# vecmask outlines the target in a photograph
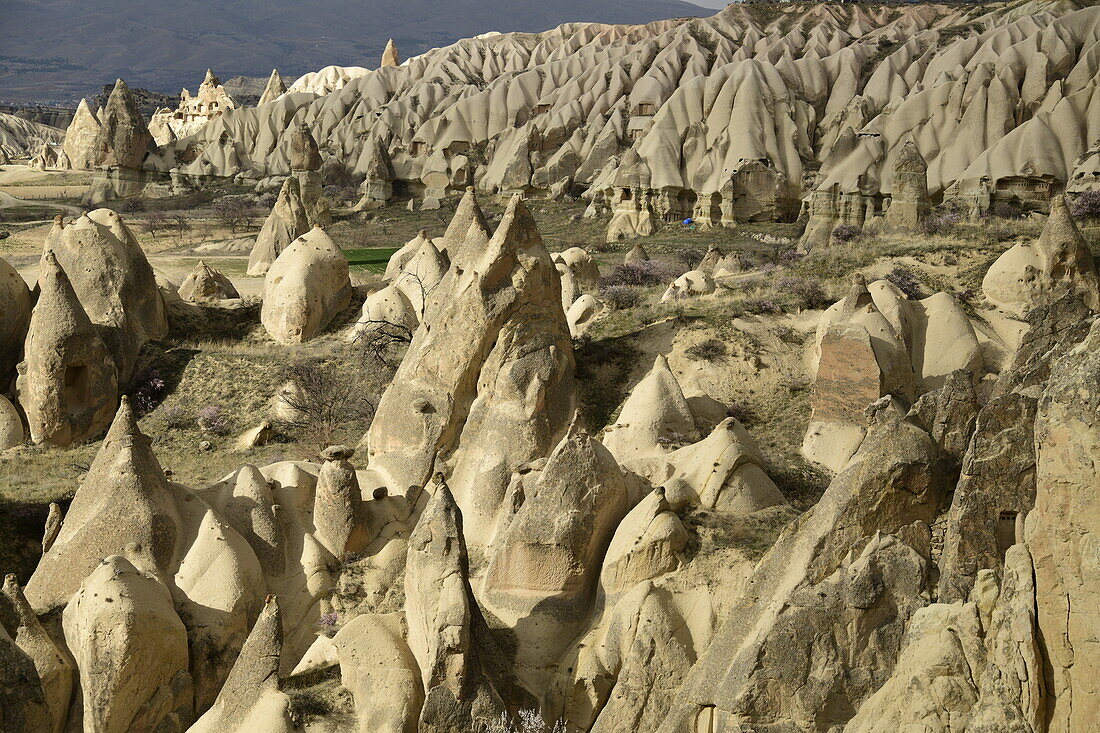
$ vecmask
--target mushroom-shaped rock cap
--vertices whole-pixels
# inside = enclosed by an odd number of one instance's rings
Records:
[[[327,461],[341,461],[350,459],[355,454],[355,449],[346,445],[334,445],[326,448],[320,453],[321,458]]]
[[[322,162],[318,145],[311,132],[309,125],[302,123],[293,131],[291,138],[290,157],[290,166],[292,171],[312,171],[317,170],[321,167]]]

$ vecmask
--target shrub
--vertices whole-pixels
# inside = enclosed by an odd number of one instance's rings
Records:
[[[150,369],[143,373],[136,381],[136,385],[130,392],[131,401],[138,418],[142,417],[153,411],[164,399],[167,393],[166,383],[157,369]]]
[[[743,304],[746,311],[752,314],[758,315],[779,314],[783,312],[782,308],[772,300],[765,298],[756,298],[747,300]]]
[[[161,415],[161,419],[165,427],[171,429],[180,429],[185,427],[192,422],[192,417],[188,411],[179,406],[172,406],[164,410]]]
[[[289,700],[287,707],[287,713],[295,727],[301,728],[316,719],[325,717],[334,711],[331,703],[314,690],[304,689],[306,690],[286,690]]]
[[[146,209],[145,202],[139,198],[132,198],[124,201],[121,207],[124,213],[137,213],[144,212]]]
[[[921,284],[914,273],[906,267],[898,265],[885,278],[893,284],[909,298],[913,300],[920,299],[926,297]]]
[[[829,300],[823,287],[817,281],[804,279],[799,277],[790,276],[782,278],[778,281],[778,288],[782,291],[791,295],[802,309],[814,309],[823,308],[829,306]]]
[[[197,423],[202,430],[218,435],[226,435],[230,430],[230,422],[228,417],[220,407],[215,405],[209,405],[200,409],[197,416]]]
[[[521,709],[516,717],[512,718],[505,713],[501,713],[500,717],[490,722],[485,733],[565,733],[565,724],[561,719],[551,726],[546,724],[541,716],[537,711],[528,709]]]
[[[223,198],[214,203],[212,208],[216,218],[235,235],[237,230],[248,223],[254,212],[252,208],[244,198],[239,196]]]
[[[1021,207],[1017,204],[1013,202],[1001,201],[996,201],[991,208],[991,213],[994,217],[1010,219],[1013,218],[1019,218],[1022,213]]]
[[[838,242],[845,243],[851,242],[861,237],[863,233],[861,228],[857,226],[849,224],[841,224],[834,229],[832,233],[833,238]]]
[[[657,260],[649,260],[644,262],[616,265],[611,274],[601,279],[601,287],[605,288],[618,285],[637,286],[646,287],[667,284],[680,275],[684,271]]]
[[[688,245],[680,248],[675,254],[676,260],[684,266],[688,270],[695,269],[700,263],[705,255],[705,251],[700,247],[693,245]]]
[[[369,420],[373,417],[375,405],[371,397],[364,388],[362,375],[339,368],[338,363],[303,359],[291,363],[284,371],[281,381],[294,383],[299,389],[285,392],[282,398],[288,408],[288,413],[297,416],[287,424],[304,432],[304,437],[322,447],[333,444],[348,428]]]
[[[725,343],[716,338],[710,338],[685,350],[685,355],[692,360],[710,361],[717,361],[723,358],[727,355],[727,349]]]
[[[727,416],[734,418],[746,426],[754,420],[754,414],[750,408],[742,402],[734,401],[727,406]]]
[[[622,310],[635,307],[641,304],[642,298],[641,294],[638,290],[631,286],[625,285],[612,285],[601,289],[600,296],[613,310]]]
[[[918,231],[924,234],[931,235],[941,235],[949,233],[953,228],[961,222],[962,218],[958,213],[950,212],[927,217],[918,224]]]
[[[1088,191],[1078,195],[1072,204],[1071,209],[1072,216],[1078,219],[1100,218],[1100,191]]]

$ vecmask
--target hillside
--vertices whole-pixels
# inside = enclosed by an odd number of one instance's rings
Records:
[[[666,18],[704,14],[705,9],[677,0],[570,0],[548,3],[531,0],[453,0],[444,6],[429,0],[414,0],[397,4],[373,0],[325,0],[307,5],[266,0],[236,0],[213,4],[197,0],[151,3],[129,0],[107,4],[76,2],[72,0],[16,0],[4,3],[4,20],[0,30],[0,101],[74,101],[120,76],[133,85],[174,94],[184,85],[195,84],[207,67],[216,68],[224,78],[239,74],[265,77],[274,66],[292,76],[332,63],[375,66],[388,38],[394,38],[405,56],[488,31],[541,31],[569,21],[640,23]]]

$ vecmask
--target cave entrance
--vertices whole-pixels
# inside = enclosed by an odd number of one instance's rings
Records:
[[[66,368],[64,375],[63,391],[65,408],[68,413],[73,414],[81,412],[86,409],[89,399],[89,371],[87,365],[73,365]]]
[[[1002,564],[1008,549],[1016,543],[1016,524],[1017,512],[1013,511],[1002,511],[998,513],[996,528],[996,538],[998,554]]]

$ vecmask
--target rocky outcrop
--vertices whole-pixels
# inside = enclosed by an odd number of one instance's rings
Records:
[[[397,47],[392,37],[388,41],[382,55],[380,67],[394,67],[400,65],[400,59]]]
[[[192,719],[192,692],[189,672],[186,629],[173,608],[169,590],[155,575],[142,573],[124,556],[112,555],[102,560],[82,582],[78,591],[66,607],[63,616],[65,641],[76,662],[83,699],[83,718],[86,728],[108,732],[157,729],[160,725],[170,730],[186,729]]]
[[[22,445],[26,438],[21,417],[18,411],[9,399],[0,394],[0,451],[7,450]]]
[[[126,82],[118,79],[104,107],[98,113],[100,127],[94,142],[92,159],[96,167],[139,169],[147,155],[155,146],[135,100]]]
[[[247,274],[251,276],[260,276],[265,274],[280,254],[295,240],[309,231],[312,227],[302,196],[300,183],[296,177],[289,177],[284,182],[274,207],[262,226],[250,253]]]
[[[109,424],[117,404],[118,386],[117,370],[110,351],[82,306],[73,287],[52,250],[47,250],[42,259],[39,274],[39,297],[32,313],[24,350],[24,361],[19,364],[16,388],[20,405],[26,414],[32,442],[63,446],[100,436]]]
[[[209,303],[229,299],[235,299],[241,297],[230,280],[220,272],[200,260],[193,271],[185,278],[178,291],[179,297],[187,301],[199,303]]]
[[[381,399],[366,442],[370,467],[392,494],[406,494],[410,487],[423,487],[433,472],[437,456],[446,460],[459,445],[467,458],[455,457],[456,466],[449,483],[469,526],[492,526],[480,520],[475,505],[483,503],[497,512],[512,468],[547,452],[560,436],[573,413],[572,350],[560,298],[557,273],[525,205],[515,197],[485,251],[464,248],[428,299],[431,329],[418,329],[392,382]],[[468,440],[459,440],[468,431]]]
[[[1087,559],[1100,527],[1100,516],[1096,488],[1096,467],[1100,462],[1100,398],[1096,388],[1100,375],[1100,324],[1093,322],[1088,336],[1052,365],[1049,380],[1039,401],[1035,424],[1035,507],[1026,522],[1026,541],[1034,560],[1037,621],[1045,649],[1045,685],[1049,698],[1046,715],[1051,730],[1074,730],[1090,726],[1100,713],[1100,697],[1094,683],[1100,671],[1100,653],[1092,629],[1096,629],[1100,580],[1096,565]]]
[[[58,219],[47,238],[46,247],[55,254],[58,261],[68,275],[80,302],[110,350],[116,367],[120,386],[128,386],[140,349],[147,343],[167,335],[167,319],[163,299],[157,287],[155,275],[137,239],[118,214],[111,209],[96,209],[69,223]]]
[[[757,565],[740,599],[686,679],[661,731],[691,731],[704,721],[717,729],[731,724],[812,725],[823,728],[845,724],[858,706],[887,680],[900,650],[900,636],[911,613],[928,602],[929,523],[933,518],[946,489],[938,449],[927,432],[900,419],[890,408],[875,411],[865,441],[846,468],[833,481],[816,506],[784,532]]]
[[[5,385],[9,384],[16,365],[19,361],[23,343],[27,333],[33,305],[31,293],[21,275],[4,259],[0,257],[0,309],[6,316],[0,323],[0,384]]]
[[[294,241],[279,257],[265,275],[264,296],[261,312],[261,322],[271,337],[283,344],[300,343],[311,340],[326,327],[336,315],[350,304],[351,289],[348,263],[342,252],[321,228],[314,228]]]
[[[363,550],[367,544],[364,531],[362,497],[355,470],[348,461],[354,454],[354,450],[346,446],[331,446],[322,451],[323,464],[319,474],[315,493],[313,514],[316,538],[336,557],[341,559]]]
[[[982,282],[982,291],[989,300],[1012,315],[1022,317],[1038,306],[1051,303],[1067,293],[1078,293],[1093,311],[1100,310],[1100,281],[1090,251],[1073,219],[1063,195],[1051,200],[1049,217],[1038,240],[1033,244],[1017,244],[1004,253],[990,268]]]
[[[634,387],[621,409],[616,423],[606,428],[601,440],[621,464],[626,464],[633,460],[667,453],[674,445],[691,441],[696,435],[694,419],[679,383],[669,367],[667,357],[659,355],[649,373]]]
[[[848,295],[828,309],[819,320],[811,366],[815,379],[811,404],[813,412],[802,446],[802,455],[835,471],[840,470],[862,441],[866,425],[865,408],[880,397],[891,396],[902,411],[907,410],[921,393],[942,387],[949,375],[962,368],[976,381],[986,370],[976,332],[964,310],[952,296],[942,292],[918,301],[908,299],[894,284],[881,280],[867,285],[863,277],[857,275]]]
[[[273,69],[266,85],[257,103],[257,107],[274,101],[287,92],[287,88],[283,79],[277,69]]]
[[[70,167],[75,170],[92,170],[97,164],[96,142],[100,133],[101,125],[96,113],[92,111],[86,99],[81,99],[73,119],[66,131],[62,148]]]
[[[886,222],[895,227],[906,229],[914,229],[928,215],[931,205],[928,193],[927,178],[927,165],[914,141],[910,139],[903,144],[892,165],[892,174],[890,203],[885,215]]]
[[[976,415],[974,432],[961,462],[961,473],[949,510],[940,567],[939,598],[946,601],[965,599],[981,569],[999,570],[1004,553],[1013,542],[1015,520],[1032,509],[1035,501],[1035,468],[1034,425],[1038,399],[1055,361],[1086,337],[1090,311],[1078,298],[1067,296],[1052,305],[1038,308],[1028,318],[1031,326],[1009,365],[1000,375],[988,400]]]
[[[405,615],[409,630],[408,641],[421,673],[426,696],[420,717],[420,731],[450,731],[470,728],[475,721],[493,718],[502,706],[496,693],[483,675],[477,655],[476,628],[483,625],[469,585],[467,556],[460,510],[446,485],[439,485],[435,490],[410,539],[405,576]]]

